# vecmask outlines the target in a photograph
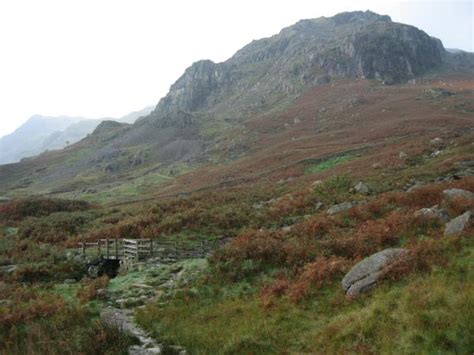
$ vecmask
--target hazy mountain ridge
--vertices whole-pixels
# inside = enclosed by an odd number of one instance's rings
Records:
[[[0,164],[5,164],[19,161],[24,158],[33,156],[49,150],[60,149],[79,141],[94,131],[95,128],[102,122],[106,120],[114,120],[125,123],[132,123],[141,116],[145,116],[152,111],[153,107],[149,106],[142,110],[133,112],[125,116],[118,119],[109,118],[97,119],[90,119],[82,117],[72,117],[64,116],[54,117],[37,115],[33,116],[27,121],[10,134],[0,138]]]

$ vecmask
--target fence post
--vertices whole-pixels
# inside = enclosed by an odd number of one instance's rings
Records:
[[[98,248],[98,254],[100,257],[101,253],[101,241],[100,238],[97,242]]]
[[[106,259],[109,259],[109,238],[106,238]]]
[[[80,244],[82,244],[82,254],[85,255],[86,253],[86,246],[84,241]]]
[[[153,239],[150,239],[150,256],[153,256]]]
[[[118,241],[116,237],[115,240],[115,259],[118,260]]]

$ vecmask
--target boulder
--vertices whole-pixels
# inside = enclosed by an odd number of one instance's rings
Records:
[[[424,186],[420,183],[416,183],[407,189],[407,193],[411,193]]]
[[[463,232],[469,224],[471,221],[473,217],[473,213],[469,211],[468,211],[463,214],[455,218],[446,224],[444,234],[446,236],[451,236],[459,234]]]
[[[446,200],[450,200],[458,198],[463,198],[467,199],[472,200],[474,201],[474,193],[471,192],[466,190],[455,188],[452,189],[444,190],[443,195]]]
[[[358,184],[354,186],[354,189],[358,192],[362,194],[367,195],[370,193],[370,190],[368,186],[363,182],[359,182]]]
[[[96,298],[100,300],[107,300],[110,296],[109,291],[107,289],[101,288],[103,289],[98,289],[96,292]]]
[[[133,345],[135,346],[131,346],[128,350],[128,354],[131,355],[147,355],[162,354],[162,350],[161,347],[157,347],[147,348],[143,346]]]
[[[17,265],[7,265],[3,266],[0,266],[0,274],[11,274],[17,270]]]
[[[343,202],[345,203],[338,204],[331,207],[327,210],[328,215],[332,215],[349,210],[353,207],[353,204],[350,202]]]
[[[372,290],[376,285],[382,273],[383,269],[408,252],[404,249],[400,248],[389,248],[368,257],[364,259],[353,267],[344,277],[342,281],[342,286],[348,297],[355,297],[362,293]]]
[[[430,145],[435,146],[439,146],[443,144],[443,140],[439,137],[437,137],[430,140]]]
[[[449,215],[447,210],[439,207],[440,206],[436,205],[430,208],[423,208],[419,210],[417,210],[414,214],[415,217],[422,217],[430,219],[435,219],[439,220],[444,223],[448,221],[449,219]]]
[[[324,203],[320,202],[317,202],[314,208],[316,209],[314,210],[319,210],[324,207]]]

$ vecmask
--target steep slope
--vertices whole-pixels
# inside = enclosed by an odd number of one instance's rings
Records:
[[[124,193],[128,196],[136,196],[169,186],[176,176],[200,166],[208,167],[215,163],[228,163],[242,156],[273,149],[271,144],[282,144],[271,139],[266,147],[255,143],[264,139],[261,128],[271,136],[283,128],[274,126],[277,119],[304,94],[314,87],[320,87],[323,92],[335,87],[334,94],[341,95],[338,90],[354,80],[376,80],[364,81],[369,93],[371,87],[384,93],[385,84],[401,83],[428,74],[435,76],[442,71],[470,70],[473,55],[467,54],[460,60],[457,54],[450,54],[445,51],[440,41],[413,27],[392,22],[388,16],[382,16],[369,12],[352,12],[337,15],[333,17],[304,20],[283,30],[277,35],[250,43],[225,62],[200,61],[192,65],[171,87],[169,92],[158,104],[151,114],[138,120],[134,125],[102,125],[89,137],[63,151],[43,155],[34,161],[0,168],[0,181],[5,192],[16,190],[25,193],[35,191],[72,194],[77,197],[88,191],[114,191],[108,195],[112,199]],[[357,106],[366,99],[345,91],[342,96],[336,96],[330,114],[323,114],[327,121],[317,122],[323,128],[328,121],[327,129],[339,129],[344,124],[352,124],[351,118],[337,111]],[[265,158],[256,169],[267,170]],[[296,116],[290,119],[296,123],[302,120]],[[435,84],[424,84],[419,89],[429,87]],[[317,110],[327,110],[321,103]],[[319,103],[318,95],[311,98]],[[452,109],[453,116],[460,113]]]

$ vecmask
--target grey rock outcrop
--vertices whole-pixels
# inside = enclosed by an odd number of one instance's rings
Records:
[[[146,333],[133,322],[133,311],[121,310],[109,307],[101,310],[100,317],[101,321],[110,326],[120,329],[126,333],[135,337],[140,341],[140,345],[130,347],[129,352],[131,354],[159,354],[161,351],[161,346],[158,344]]]
[[[370,194],[370,189],[367,184],[363,183],[365,182],[360,182],[356,185],[355,185],[354,189],[358,192],[362,194],[366,195]]]
[[[342,287],[348,297],[355,297],[362,293],[372,290],[376,285],[381,275],[384,268],[392,263],[400,257],[407,253],[406,249],[398,248],[389,248],[368,257],[364,259],[353,267],[344,277],[342,281]]]
[[[474,193],[471,192],[466,190],[455,188],[447,190],[443,190],[443,195],[445,199],[450,200],[458,198],[463,198],[467,199],[472,200],[474,201]]]
[[[327,84],[334,77],[339,76],[374,79],[389,83],[404,81],[441,65],[445,51],[440,41],[429,36],[422,31],[414,27],[392,22],[389,16],[382,16],[369,11],[343,12],[333,17],[302,20],[271,37],[253,41],[225,62],[215,63],[209,60],[202,60],[195,63],[172,85],[168,94],[158,104],[151,117],[158,120],[168,119],[180,111],[192,113],[211,109],[213,115],[224,115],[237,114],[270,104],[277,99],[278,94],[297,94],[300,90],[310,86]],[[228,100],[232,100],[232,105],[226,104]]]
[[[333,215],[339,213],[349,210],[354,206],[353,203],[349,202],[343,202],[345,203],[338,204],[331,207],[327,210],[327,212],[329,215]]]
[[[447,222],[449,219],[449,215],[447,210],[439,207],[440,206],[436,205],[430,208],[423,208],[415,212],[415,217],[422,217],[430,219],[437,219],[441,221],[442,222]]]
[[[473,213],[469,211],[468,211],[463,214],[455,218],[446,224],[444,234],[446,236],[452,236],[457,235],[463,232],[467,226],[471,223],[473,217]]]

